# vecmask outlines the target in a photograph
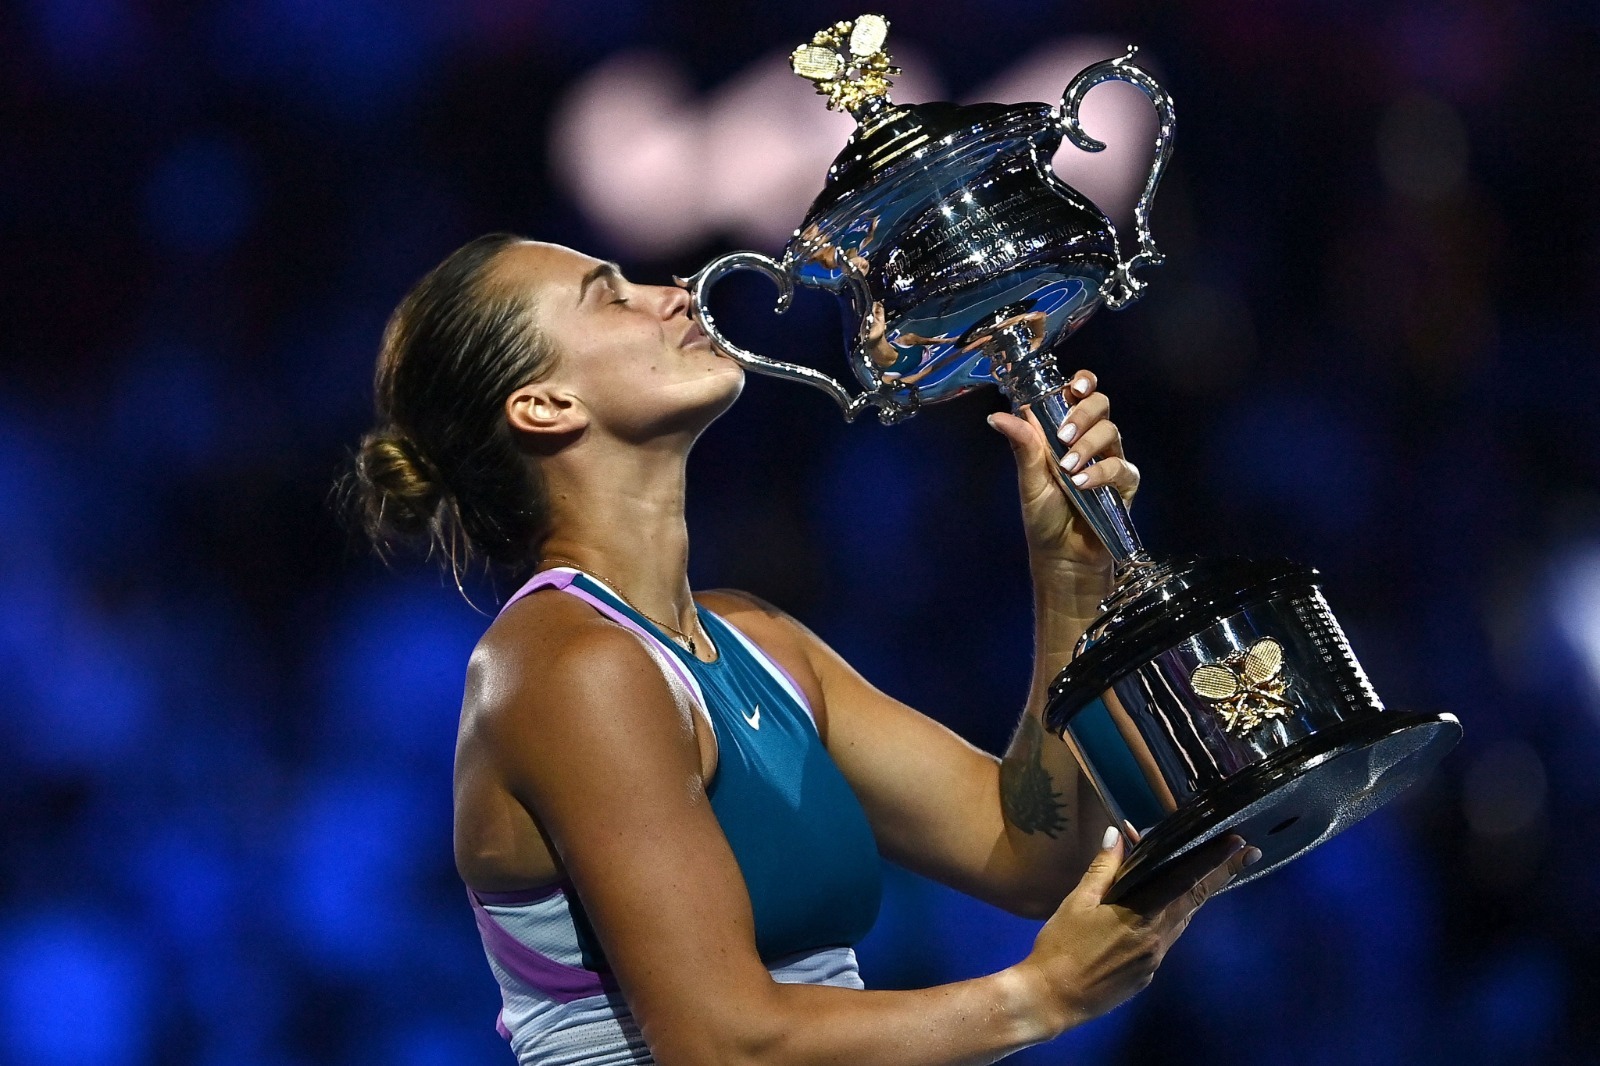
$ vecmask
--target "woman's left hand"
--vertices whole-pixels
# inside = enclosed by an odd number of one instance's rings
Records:
[[[992,415],[988,423],[1008,439],[1017,458],[1021,502],[1029,549],[1035,563],[1056,562],[1108,571],[1113,563],[1111,555],[1067,499],[1052,468],[1057,463],[1041,428],[1030,412],[1026,420],[1003,412]],[[1136,467],[1125,458],[1119,429],[1109,418],[1109,399],[1097,390],[1096,375],[1081,369],[1070,379],[1069,394],[1074,403],[1060,436],[1069,448],[1059,470],[1079,489],[1089,490],[1110,484],[1130,505],[1141,478]]]

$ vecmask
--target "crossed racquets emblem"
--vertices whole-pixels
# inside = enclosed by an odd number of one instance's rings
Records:
[[[1197,666],[1189,678],[1194,692],[1211,704],[1228,730],[1242,736],[1269,719],[1287,717],[1293,705],[1283,697],[1290,682],[1283,669],[1284,657],[1282,645],[1268,636],[1257,641],[1248,648],[1218,661]]]

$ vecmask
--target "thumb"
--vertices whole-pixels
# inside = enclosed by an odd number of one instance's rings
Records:
[[[1023,420],[1009,413],[995,412],[987,417],[987,424],[1001,434],[1015,450],[1024,450],[1030,442],[1029,428]]]
[[[1092,904],[1100,904],[1111,887],[1120,868],[1123,856],[1123,839],[1121,833],[1113,826],[1108,826],[1102,839],[1102,845],[1085,872],[1076,891],[1085,895]]]
[[[1041,429],[1035,423],[1005,412],[995,412],[988,417],[987,423],[1004,437],[1012,447],[1020,463],[1031,463],[1048,462],[1051,457]]]
[[[995,412],[988,417],[987,423],[1003,436],[1011,446],[1018,466],[1019,481],[1025,502],[1059,490],[1053,469],[1055,461],[1041,429],[1035,422],[1002,412]]]

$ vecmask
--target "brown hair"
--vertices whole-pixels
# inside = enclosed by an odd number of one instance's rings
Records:
[[[514,439],[502,408],[509,393],[550,373],[556,352],[535,327],[530,296],[497,290],[487,279],[494,257],[521,237],[490,233],[458,249],[425,276],[403,298],[386,325],[375,374],[376,426],[364,435],[344,489],[350,512],[381,554],[398,545],[420,545],[444,558],[457,578],[475,560],[510,566],[525,562],[546,533],[548,514],[541,481]]]

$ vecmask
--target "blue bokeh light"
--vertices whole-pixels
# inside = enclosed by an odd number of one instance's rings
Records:
[[[309,783],[291,817],[281,874],[286,921],[296,933],[295,951],[313,968],[332,974],[372,976],[398,957],[406,930],[405,905],[415,890],[417,870],[431,868],[422,861],[429,851],[438,854],[448,852],[448,821],[439,817],[430,795],[414,778],[399,773],[356,775],[346,772]],[[439,831],[436,835],[418,831],[427,826]]]
[[[0,1037],[11,1061],[38,1066],[78,1066],[90,1062],[107,1066],[130,1066],[145,1061],[150,1031],[154,974],[144,953],[121,932],[118,917],[112,913],[55,911],[14,920],[0,930]]]
[[[351,597],[343,606],[328,644],[329,732],[355,761],[405,759],[420,760],[435,769],[450,751],[457,711],[461,705],[467,658],[487,622],[459,597],[442,596],[438,589],[414,583]]]

